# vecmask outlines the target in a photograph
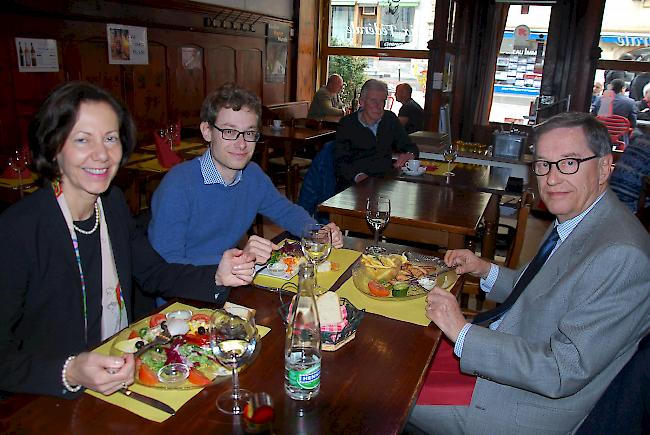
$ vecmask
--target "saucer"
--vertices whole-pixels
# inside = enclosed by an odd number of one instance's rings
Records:
[[[419,176],[425,173],[426,172],[426,168],[422,166],[420,166],[417,171],[412,171],[405,167],[403,168],[402,169],[403,174],[411,176]]]

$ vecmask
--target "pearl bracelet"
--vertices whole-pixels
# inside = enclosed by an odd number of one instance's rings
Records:
[[[82,387],[81,385],[77,385],[73,386],[67,380],[66,376],[66,372],[70,363],[76,358],[76,354],[68,357],[65,362],[62,369],[61,377],[62,383],[66,390],[74,393],[79,391]]]

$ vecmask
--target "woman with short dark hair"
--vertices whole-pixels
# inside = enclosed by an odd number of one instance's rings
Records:
[[[133,290],[132,278],[143,288],[158,294],[172,296],[178,294],[191,298],[223,303],[228,295],[228,286],[248,284],[252,279],[253,261],[240,250],[226,251],[219,265],[198,267],[166,263],[151,247],[146,237],[138,232],[121,192],[110,184],[120,166],[126,161],[135,144],[135,129],[128,111],[106,91],[89,83],[73,82],[59,86],[46,100],[30,125],[30,145],[36,170],[46,181],[44,186],[5,211],[0,217],[0,239],[3,245],[0,251],[0,373],[0,391],[72,396],[83,387],[109,394],[133,382],[134,362],[131,354],[124,357],[104,356],[89,350],[127,326],[133,315],[130,311]]]

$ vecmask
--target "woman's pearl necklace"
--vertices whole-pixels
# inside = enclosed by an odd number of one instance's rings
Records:
[[[99,226],[100,218],[99,208],[97,203],[96,201],[94,205],[95,217],[95,222],[94,227],[90,230],[84,230],[78,227],[73,223],[73,228],[78,232],[87,235],[89,235],[95,232]]]

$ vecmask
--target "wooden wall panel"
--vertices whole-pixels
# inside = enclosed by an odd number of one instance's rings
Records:
[[[132,72],[132,80],[126,83],[132,83],[132,87],[128,93],[133,99],[129,102],[132,113],[137,120],[137,125],[140,138],[147,138],[152,142],[154,131],[175,121],[176,117],[168,112],[171,101],[169,95],[167,70],[166,66],[167,58],[167,48],[159,44],[149,42],[149,65],[135,65],[129,68]]]
[[[236,51],[231,47],[225,46],[221,46],[207,49],[205,62],[206,68],[206,89],[207,93],[214,91],[222,84],[230,81],[234,82],[237,78],[236,73]]]
[[[202,61],[204,51],[202,47],[192,44],[186,44],[169,51],[172,55],[168,60],[170,69],[173,73],[170,79],[170,83],[175,83],[175,86],[171,86],[171,94],[170,117],[177,117],[193,125],[198,125],[200,105],[207,93],[205,85],[206,83],[204,65]],[[198,53],[197,59],[183,58],[183,49]]]
[[[263,66],[262,57],[262,52],[258,50],[238,50],[236,57],[236,69],[237,83],[242,86],[254,92],[258,95],[262,95],[263,90],[262,87]]]

